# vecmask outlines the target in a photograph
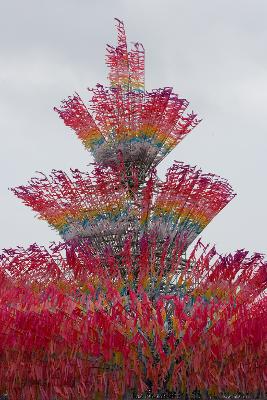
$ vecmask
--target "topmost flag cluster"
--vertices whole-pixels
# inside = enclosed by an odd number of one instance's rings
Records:
[[[0,393],[7,393],[9,400],[107,399],[112,400],[140,398],[175,398],[196,399],[220,396],[264,397],[266,386],[267,265],[262,254],[238,250],[235,254],[219,255],[214,248],[198,241],[190,253],[188,248],[212,219],[233,199],[234,194],[227,180],[177,161],[167,172],[165,182],[157,177],[156,166],[200,121],[194,113],[185,113],[189,103],[177,95],[168,87],[147,92],[144,83],[144,47],[138,43],[128,50],[123,22],[117,20],[118,45],[107,47],[110,87],[95,86],[88,108],[77,94],[67,99],[57,111],[67,126],[73,129],[95,159],[93,170],[85,173],[75,169],[68,174],[57,170],[31,179],[27,185],[11,190],[61,235],[62,243],[52,243],[49,249],[33,244],[27,248],[5,249],[0,257]]]
[[[185,99],[181,98],[169,87],[154,90],[150,92],[145,91],[144,82],[144,50],[142,45],[136,43],[133,50],[128,51],[125,32],[123,23],[117,20],[118,36],[118,47],[107,46],[107,64],[110,69],[109,78],[111,87],[107,88],[99,84],[92,91],[92,98],[88,109],[77,94],[63,102],[61,109],[56,109],[66,125],[71,127],[82,141],[87,149],[91,151],[96,161],[102,165],[113,166],[123,161],[126,168],[131,170],[134,166],[142,177],[152,168],[156,166],[199,122],[195,113],[184,114],[189,104]]]

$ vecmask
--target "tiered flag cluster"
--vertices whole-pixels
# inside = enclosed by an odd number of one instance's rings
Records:
[[[60,400],[162,398],[198,399],[226,395],[258,396],[264,398],[267,381],[266,361],[267,315],[267,264],[262,254],[249,255],[244,249],[222,256],[211,246],[194,241],[211,220],[233,199],[234,193],[226,180],[177,161],[167,172],[165,182],[157,177],[156,166],[199,122],[195,113],[184,114],[189,103],[167,88],[146,92],[144,85],[144,48],[138,42],[128,51],[123,23],[117,19],[118,47],[107,46],[110,87],[96,85],[88,108],[77,94],[65,101],[57,111],[67,126],[72,128],[96,160],[91,173],[72,169],[69,174],[55,170],[48,176],[41,174],[26,185],[12,190],[60,235],[62,240],[47,249],[34,244],[27,248],[5,249],[0,257],[0,357],[0,394],[7,394],[9,400]]]

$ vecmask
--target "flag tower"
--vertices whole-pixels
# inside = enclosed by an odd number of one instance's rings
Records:
[[[75,169],[67,173],[55,170],[48,176],[40,174],[26,185],[11,189],[19,198],[60,234],[61,241],[50,245],[48,249],[34,244],[26,248],[5,249],[1,255],[0,306],[0,393],[7,393],[9,400],[101,399],[166,398],[198,399],[225,395],[264,396],[266,388],[266,293],[267,263],[259,252],[250,256],[246,250],[238,250],[233,254],[219,255],[214,247],[195,240],[206,226],[235,196],[227,180],[180,162],[175,162],[162,182],[157,176],[156,166],[200,121],[194,113],[187,113],[188,102],[174,93],[171,87],[146,91],[144,75],[144,47],[138,42],[128,49],[123,22],[117,20],[118,46],[108,46],[106,60],[109,70],[109,88],[98,84],[91,92],[90,104],[86,106],[78,94],[70,97],[55,109],[66,125],[74,131],[95,160],[90,173]],[[194,241],[191,251],[185,252]]]

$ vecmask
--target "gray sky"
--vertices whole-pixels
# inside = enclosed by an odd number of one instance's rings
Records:
[[[8,187],[23,184],[38,171],[49,173],[53,168],[66,170],[70,167],[77,167],[83,170],[92,159],[75,136],[66,128],[53,110],[53,105],[59,105],[60,100],[78,91],[85,100],[88,96],[85,88],[94,86],[97,82],[107,84],[107,70],[104,63],[105,43],[115,43],[114,16],[124,20],[129,41],[141,41],[146,48],[146,89],[173,86],[176,92],[189,100],[194,111],[204,120],[168,157],[160,167],[161,177],[175,159],[200,167],[206,172],[213,172],[227,178],[238,195],[211,223],[204,231],[202,237],[205,242],[215,243],[219,251],[226,252],[241,248],[267,253],[266,229],[267,225],[267,171],[266,167],[267,133],[267,0],[75,0],[0,0],[0,133],[1,137],[0,158],[0,225],[0,248],[21,245],[28,245],[33,242],[46,244],[59,238],[46,223],[35,218],[33,212],[25,206],[8,191]]]

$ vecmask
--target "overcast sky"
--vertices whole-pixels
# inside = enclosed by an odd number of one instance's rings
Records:
[[[1,138],[0,167],[0,248],[33,243],[46,244],[59,238],[45,222],[37,220],[33,213],[9,192],[8,188],[23,184],[38,171],[49,173],[53,168],[66,170],[76,167],[86,171],[86,165],[93,160],[79,141],[57,116],[52,107],[77,90],[85,100],[88,96],[86,88],[94,86],[97,82],[107,84],[104,60],[106,42],[115,44],[114,16],[124,20],[129,41],[141,41],[146,50],[146,89],[173,86],[176,92],[191,101],[191,107],[204,120],[168,157],[160,166],[159,171],[161,177],[175,159],[200,167],[206,172],[213,172],[228,179],[238,195],[210,224],[202,234],[203,241],[216,244],[219,251],[226,252],[245,247],[251,251],[267,252],[266,230],[267,226],[267,44],[267,0],[57,0],[0,0],[0,132]]]

